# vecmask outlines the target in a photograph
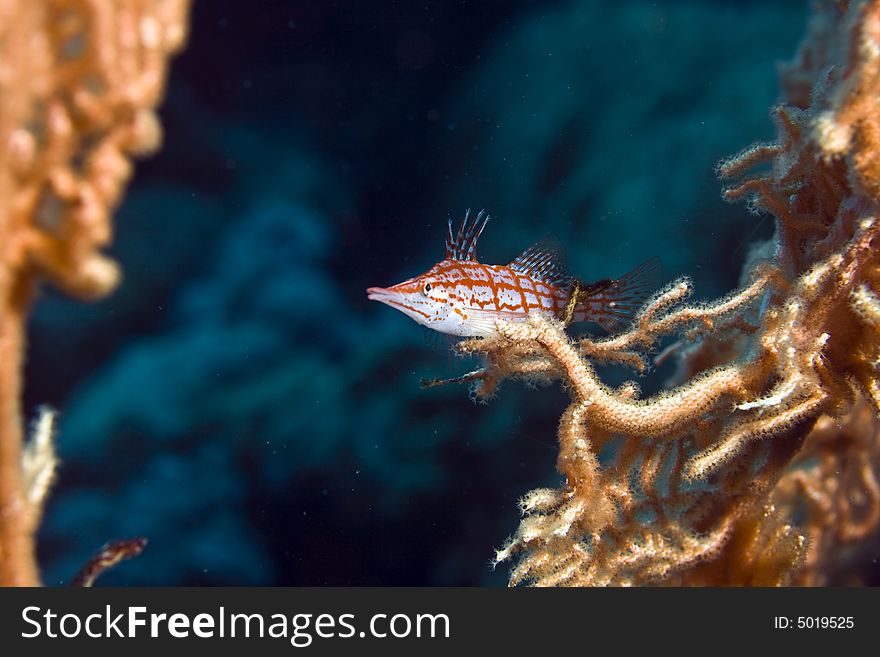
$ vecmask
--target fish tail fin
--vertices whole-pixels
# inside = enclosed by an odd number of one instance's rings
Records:
[[[590,321],[594,321],[609,333],[616,333],[628,328],[644,304],[659,287],[662,277],[662,264],[659,257],[652,257],[628,273],[618,279],[612,281],[602,289],[579,304]]]

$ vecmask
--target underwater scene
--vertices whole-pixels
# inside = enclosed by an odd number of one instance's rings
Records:
[[[38,173],[10,173],[4,189],[31,189],[18,205],[0,208],[28,227],[21,264],[7,266],[23,283],[0,288],[25,309],[19,390],[25,460],[50,421],[57,465],[21,475],[28,500],[39,498],[31,531],[40,581],[49,586],[76,584],[84,566],[114,540],[147,539],[100,567],[102,585],[880,585],[880,2],[802,0],[146,0],[105,16],[94,4],[10,2],[32,28],[56,44],[56,104],[34,84],[35,114],[2,121],[17,159],[1,166],[36,172],[53,139],[72,144]],[[129,69],[124,44],[141,39]]]

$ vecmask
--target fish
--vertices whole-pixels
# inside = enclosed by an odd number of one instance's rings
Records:
[[[551,240],[545,239],[533,244],[507,265],[480,264],[476,253],[477,243],[490,217],[484,210],[474,215],[468,210],[457,231],[453,231],[452,218],[448,223],[445,258],[423,273],[387,288],[371,287],[366,290],[368,299],[380,302],[398,310],[418,323],[440,333],[461,337],[497,337],[497,321],[524,322],[532,313],[542,313],[566,323],[595,322],[610,334],[621,331],[629,326],[644,303],[658,289],[661,272],[660,258],[652,257],[628,273],[616,279],[609,278],[587,283],[573,276],[566,268],[561,248]]]

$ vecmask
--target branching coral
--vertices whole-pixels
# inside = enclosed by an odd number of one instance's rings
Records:
[[[104,546],[96,555],[91,558],[72,580],[72,586],[89,588],[93,586],[98,577],[121,561],[137,556],[141,553],[147,542],[145,538],[136,538],[115,541]]]
[[[93,298],[111,291],[120,277],[117,266],[98,251],[110,241],[112,213],[131,174],[130,157],[152,151],[160,141],[160,129],[154,110],[163,92],[168,58],[185,40],[189,0],[0,0],[0,241],[3,251],[0,260],[0,541],[0,584],[33,584],[39,582],[33,555],[33,534],[40,511],[28,502],[28,491],[22,469],[21,362],[24,345],[24,321],[36,282],[44,277],[76,296]]]
[[[487,366],[462,378],[475,382],[475,395],[489,396],[506,376],[545,381],[560,378],[571,390],[573,400],[560,421],[558,466],[565,478],[562,488],[534,490],[522,499],[523,519],[518,531],[497,554],[498,562],[517,557],[510,582],[549,585],[644,584],[812,584],[830,582],[853,550],[843,550],[870,535],[880,523],[877,372],[880,365],[880,273],[877,256],[880,234],[880,1],[819,3],[809,36],[794,62],[783,69],[784,102],[773,111],[779,135],[776,143],[755,145],[721,164],[719,175],[735,182],[723,192],[728,200],[746,199],[751,210],[776,217],[776,238],[749,258],[745,285],[718,303],[685,305],[692,286],[686,279],[675,282],[648,302],[629,331],[607,339],[570,340],[559,323],[538,315],[523,324],[501,324],[499,339],[465,341],[460,349],[485,356]],[[673,388],[644,399],[633,381],[613,390],[601,382],[591,362],[612,362],[643,371],[661,336],[678,335],[672,350],[680,362]]]

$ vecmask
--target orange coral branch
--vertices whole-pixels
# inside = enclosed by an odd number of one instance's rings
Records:
[[[91,558],[73,578],[71,585],[77,587],[92,587],[99,576],[122,561],[140,555],[147,543],[145,538],[139,537],[132,539],[126,539],[114,541],[104,546],[96,555]]]
[[[21,360],[24,349],[24,321],[38,280],[45,277],[70,293],[89,299],[111,291],[119,280],[118,266],[99,252],[111,238],[111,217],[131,173],[130,157],[155,150],[160,140],[159,124],[153,112],[163,93],[168,57],[183,44],[189,0],[0,0],[0,250],[0,484],[0,584],[38,584],[32,538],[40,512],[27,503],[22,472]]]
[[[505,377],[563,379],[573,398],[560,423],[558,468],[565,478],[562,488],[533,491],[522,500],[523,519],[517,532],[496,556],[496,561],[519,558],[510,575],[511,584],[572,585],[663,583],[684,584],[813,584],[830,582],[853,545],[877,531],[880,519],[880,183],[880,0],[820,2],[810,35],[795,62],[784,69],[783,85],[791,103],[775,109],[778,141],[751,147],[718,166],[721,177],[741,179],[723,192],[729,200],[746,200],[751,210],[769,212],[776,217],[777,236],[746,264],[752,282],[718,302],[699,306],[683,306],[691,289],[687,279],[675,283],[647,303],[628,332],[602,340],[570,341],[560,324],[537,314],[523,324],[499,324],[500,338],[464,341],[461,350],[486,356],[486,367],[470,375],[478,396],[491,395]],[[680,361],[676,387],[642,400],[634,383],[613,390],[602,383],[589,361],[620,362],[641,371],[660,336],[679,334],[673,353]],[[607,447],[608,462],[600,464],[595,454]]]
[[[23,304],[9,288],[8,281],[9,273],[0,271],[0,289],[5,289],[7,297],[13,296],[3,304],[3,310],[0,314],[0,354],[4,355],[0,368],[0,583],[7,585],[30,585],[38,581],[33,542],[34,523],[26,502],[21,469],[22,443],[22,421],[20,409],[21,383],[20,378],[24,323]]]

